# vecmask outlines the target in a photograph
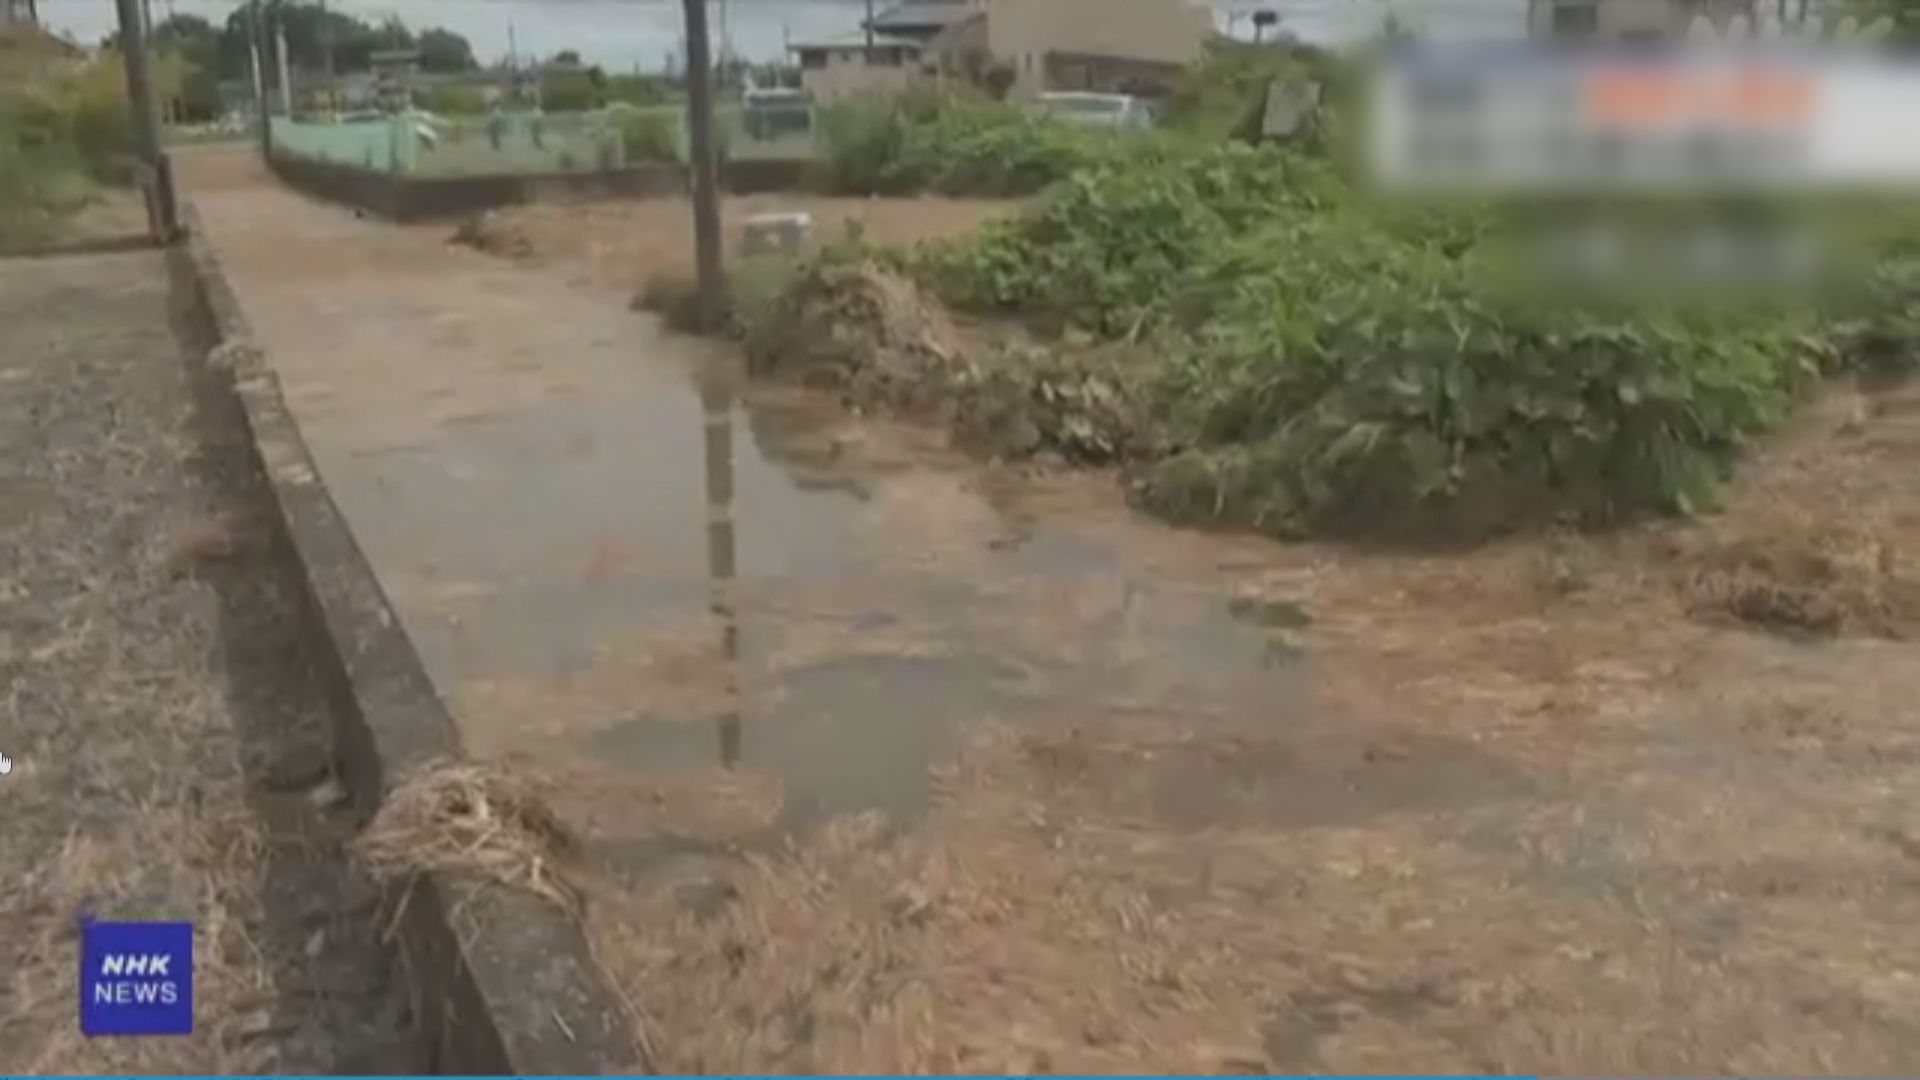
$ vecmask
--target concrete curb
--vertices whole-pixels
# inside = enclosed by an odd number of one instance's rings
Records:
[[[254,459],[280,510],[274,523],[274,548],[305,594],[303,620],[333,706],[335,759],[358,815],[369,819],[398,781],[423,766],[462,756],[459,733],[320,476],[193,207],[183,212],[187,240],[169,250],[168,268],[216,347],[210,361],[229,368]],[[415,1014],[433,1069],[439,1073],[549,1075],[647,1071],[634,1017],[602,979],[575,921],[543,901],[463,874],[425,874],[396,897],[391,933],[407,976]]]

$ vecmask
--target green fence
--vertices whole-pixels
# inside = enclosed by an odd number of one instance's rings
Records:
[[[485,175],[541,175],[618,169],[628,164],[620,133],[603,114],[501,114],[480,118],[414,120],[414,147],[407,167],[409,175],[424,178],[443,178]]]
[[[274,116],[269,129],[272,143],[277,151],[311,160],[387,173],[404,172],[403,126],[396,120],[327,123],[296,121]]]
[[[306,159],[423,179],[510,175],[533,176],[609,170],[657,162],[669,156],[683,163],[688,159],[683,107],[615,108],[583,113],[497,113],[489,116],[453,118],[414,113],[385,118],[344,121],[272,119],[272,139],[277,151]],[[735,105],[716,109],[716,133],[723,157],[740,160],[797,159],[814,155],[814,116],[809,108],[747,111]]]

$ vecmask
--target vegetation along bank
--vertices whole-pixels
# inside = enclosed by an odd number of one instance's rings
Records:
[[[857,401],[942,417],[978,449],[1007,459],[1047,455],[1082,464],[1122,466],[1139,501],[1177,520],[1275,531],[1476,536],[1551,520],[1592,524],[1708,506],[1748,436],[1781,422],[1809,384],[1846,368],[1903,363],[1914,334],[1915,217],[1904,204],[1824,219],[1869,224],[1868,272],[1845,289],[1723,295],[1690,289],[1635,296],[1541,285],[1514,256],[1515,226],[1568,208],[1392,203],[1370,197],[1346,160],[1345,63],[1317,55],[1230,50],[1197,69],[1167,107],[1168,123],[1149,135],[1072,129],[984,99],[925,95],[840,107],[823,119],[823,184],[841,193],[1036,194],[1016,213],[966,238],[899,251],[844,238],[799,261],[747,258],[733,267],[731,332],[743,338],[757,370],[837,387]],[[1252,142],[1261,88],[1287,69],[1309,71],[1334,89],[1333,104],[1303,136],[1285,144]],[[1685,208],[1624,206],[1643,220]],[[1741,208],[1779,218],[1792,208]]]

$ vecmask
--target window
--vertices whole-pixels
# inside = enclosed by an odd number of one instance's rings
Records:
[[[1597,5],[1590,3],[1559,3],[1554,6],[1552,14],[1552,31],[1554,36],[1579,38],[1592,36],[1597,31]]]
[[[801,68],[809,70],[817,70],[826,67],[826,52],[818,50],[810,50],[801,52]]]

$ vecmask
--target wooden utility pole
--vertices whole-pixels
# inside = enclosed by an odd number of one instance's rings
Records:
[[[687,45],[687,113],[698,292],[698,311],[701,330],[718,330],[724,311],[724,287],[721,264],[717,158],[713,129],[713,102],[710,46],[705,5],[707,0],[683,0]]]
[[[279,82],[279,94],[282,114],[291,120],[294,112],[293,91],[284,22],[282,21],[275,26],[274,42],[277,74]]]
[[[326,0],[320,0],[319,9],[319,34],[323,57],[325,108],[329,115],[340,110],[336,99],[337,91],[335,71],[333,29]]]
[[[150,232],[161,243],[170,242],[177,234],[177,213],[169,164],[161,150],[141,0],[116,0],[116,5],[130,107],[134,151],[142,171],[142,186],[146,190]]]
[[[250,0],[248,26],[248,43],[250,67],[253,85],[261,151],[263,160],[271,157],[270,110],[266,95],[266,75],[262,60],[262,48],[264,28],[263,8],[260,0]]]
[[[871,66],[874,57],[875,37],[874,22],[875,14],[873,0],[865,0],[865,18],[863,24],[865,32],[865,46],[864,61]]]

